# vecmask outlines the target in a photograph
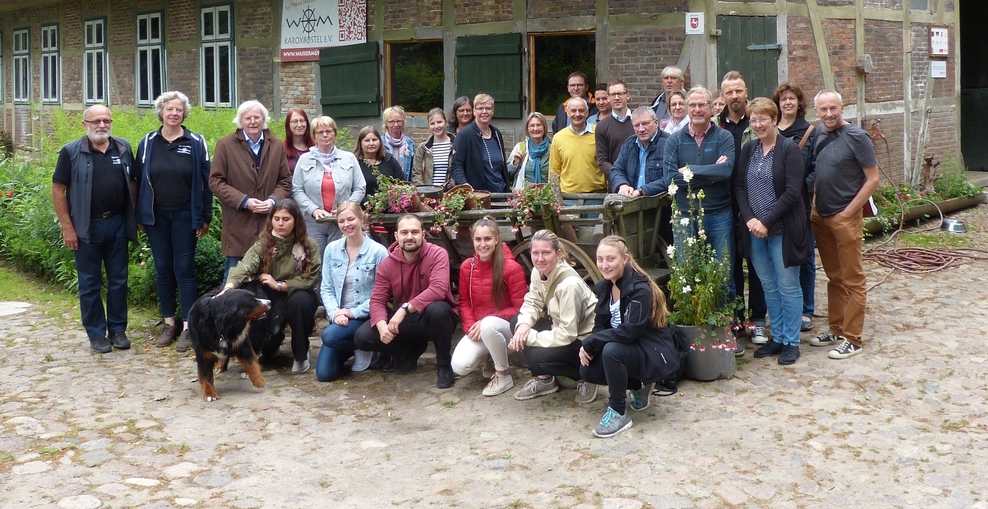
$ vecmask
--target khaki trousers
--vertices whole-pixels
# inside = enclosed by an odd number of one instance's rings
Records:
[[[862,265],[863,217],[860,211],[852,217],[846,218],[838,214],[826,217],[820,216],[815,207],[811,213],[811,221],[822,263],[828,279],[827,290],[829,329],[834,336],[844,336],[851,344],[862,346],[862,333],[866,302],[866,280]]]

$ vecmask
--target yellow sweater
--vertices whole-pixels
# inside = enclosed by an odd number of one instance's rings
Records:
[[[594,126],[589,126],[583,134],[577,134],[570,126],[563,129],[553,137],[551,144],[550,159],[550,173],[555,173],[559,175],[561,191],[565,193],[581,193],[606,192],[607,187],[606,180],[596,161],[596,147],[594,131]]]

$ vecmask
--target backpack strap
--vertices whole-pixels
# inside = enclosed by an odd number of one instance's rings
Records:
[[[800,150],[802,150],[808,141],[810,137],[814,130],[814,125],[810,124],[804,135],[798,145]]]

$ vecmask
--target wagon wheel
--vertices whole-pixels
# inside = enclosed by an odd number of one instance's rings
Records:
[[[594,261],[582,250],[575,244],[567,240],[560,238],[559,240],[563,248],[575,264],[574,268],[589,286],[593,287],[596,282],[600,280],[602,276]],[[531,258],[531,240],[528,239],[516,245],[511,251],[517,261],[525,270],[527,275],[530,275],[534,268]]]

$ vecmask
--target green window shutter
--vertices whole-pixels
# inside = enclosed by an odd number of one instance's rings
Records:
[[[781,48],[777,41],[777,26],[776,17],[717,15],[717,26],[723,34],[717,39],[718,73],[717,80],[718,86],[723,76],[730,70],[737,70],[743,75],[748,91],[748,98],[763,97],[771,98],[778,83],[778,60]]]
[[[523,119],[524,99],[522,92],[522,37],[517,33],[479,36],[462,36],[456,38],[456,79],[457,83],[456,96],[467,96],[472,98],[477,94],[482,92],[493,96],[495,101],[495,118]]]
[[[374,41],[360,44],[333,48],[321,49],[319,63],[321,83],[321,102],[323,114],[337,118],[360,117],[372,117],[381,114],[380,104],[381,100],[379,90],[380,83],[379,44]]]

